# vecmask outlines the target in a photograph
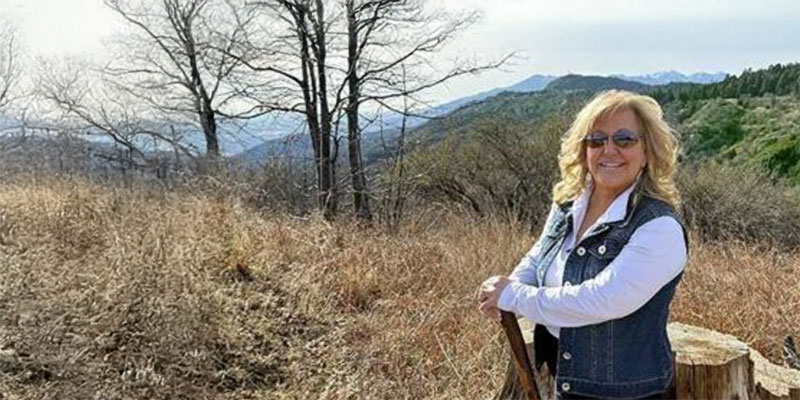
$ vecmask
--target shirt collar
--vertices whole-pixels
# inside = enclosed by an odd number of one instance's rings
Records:
[[[597,219],[596,224],[600,224],[614,222],[623,220],[627,217],[628,205],[630,196],[637,185],[638,179],[625,190],[615,198],[603,214]],[[573,216],[577,217],[573,222],[582,221],[588,206],[589,200],[594,187],[593,182],[589,179],[584,189],[576,200],[573,207]]]

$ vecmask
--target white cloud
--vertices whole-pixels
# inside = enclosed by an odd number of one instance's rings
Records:
[[[800,61],[800,1],[796,0],[518,0],[426,0],[435,5],[456,9],[471,8],[481,10],[485,18],[442,54],[442,59],[468,55],[492,59],[516,50],[525,56],[502,72],[497,71],[456,81],[432,94],[432,98],[447,99],[513,83],[535,73],[563,74],[568,72],[602,74],[621,73],[644,73],[670,69],[691,72],[700,70],[738,72],[747,67],[757,68],[778,62]],[[102,38],[124,27],[122,21],[99,0],[0,0],[0,9],[20,30],[29,49],[35,54],[102,54]]]
[[[455,97],[489,88],[511,84],[535,73],[550,74],[580,73],[585,74],[638,74],[674,69],[682,72],[719,71],[738,73],[747,67],[760,68],[770,64],[800,61],[800,4],[797,0],[651,1],[605,0],[601,2],[584,0],[493,0],[438,0],[449,8],[473,7],[483,11],[485,19],[448,50],[447,54],[458,55],[473,54],[491,58],[516,50],[521,51],[525,56],[510,73],[492,73],[454,83],[440,97]]]
[[[665,1],[619,0],[558,0],[496,0],[489,2],[485,0],[436,0],[449,8],[462,8],[466,7],[483,10],[490,24],[505,24],[547,22],[559,22],[565,25],[587,22],[632,21],[658,21],[688,19],[770,18],[776,16],[789,16],[800,17],[800,6],[796,0],[672,0]]]
[[[0,0],[0,7],[7,13],[8,17],[17,27],[30,51],[39,55],[84,53],[89,54],[102,50],[102,38],[112,33],[122,26],[118,19],[104,6],[101,0]]]

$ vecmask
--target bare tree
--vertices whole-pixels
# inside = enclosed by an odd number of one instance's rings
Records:
[[[385,194],[378,198],[382,201],[383,220],[391,231],[396,231],[404,215],[405,206],[409,196],[415,190],[415,183],[413,178],[409,179],[407,175],[405,139],[406,139],[407,119],[410,113],[409,98],[404,96],[402,118],[395,148],[391,149],[386,142],[381,128],[381,141],[384,153],[389,155],[386,159],[386,172],[380,176],[386,181]]]
[[[361,152],[361,114],[365,108],[373,111],[382,106],[397,112],[403,112],[393,103],[406,96],[414,96],[454,78],[496,67],[505,60],[483,65],[462,62],[443,72],[432,72],[430,57],[436,54],[459,33],[476,21],[476,13],[454,14],[427,9],[423,0],[264,0],[235,7],[249,22],[258,21],[258,29],[250,28],[246,46],[236,49],[242,52],[237,58],[258,53],[263,57],[242,61],[250,68],[281,82],[257,98],[264,109],[302,113],[305,117],[313,148],[318,177],[318,202],[326,217],[331,218],[336,214],[338,193],[336,166],[339,140],[337,126],[346,115],[350,173],[356,216],[365,221],[371,220],[368,185]]]
[[[249,21],[251,26],[243,28],[249,32],[236,53],[229,53],[252,70],[260,73],[268,84],[261,85],[262,91],[249,91],[250,98],[258,101],[262,112],[276,111],[303,115],[312,145],[317,176],[317,205],[327,219],[333,218],[338,208],[338,187],[336,175],[336,160],[338,152],[338,139],[335,135],[334,128],[338,121],[342,103],[340,87],[337,93],[335,82],[343,82],[332,75],[343,68],[333,69],[329,59],[329,50],[335,47],[333,42],[338,37],[328,33],[337,17],[326,9],[326,0],[269,0],[251,3],[228,0],[240,26],[245,26],[241,21]],[[258,55],[257,59],[245,60],[247,54]]]
[[[234,58],[226,54],[234,47],[244,25],[229,24],[221,17],[225,14],[220,11],[223,5],[213,0],[104,0],[105,4],[117,13],[138,32],[127,38],[126,47],[127,56],[123,61],[112,63],[107,70],[117,84],[118,88],[169,118],[181,116],[198,124],[204,136],[207,157],[214,159],[220,157],[219,130],[220,117],[252,117],[245,100],[237,100],[237,94],[243,90],[236,87],[247,79],[236,71],[246,57]],[[224,27],[232,27],[232,32],[220,33]]]
[[[194,160],[199,151],[183,141],[191,128],[168,120],[158,120],[160,114],[154,114],[152,109],[127,90],[120,90],[118,82],[111,82],[105,73],[86,61],[71,59],[52,61],[41,59],[37,64],[39,69],[37,86],[40,97],[56,108],[50,112],[39,110],[64,133],[71,135],[82,135],[88,139],[99,135],[109,140],[113,151],[93,154],[103,160],[117,164],[122,172],[132,169],[153,169],[163,162],[163,152],[170,150],[174,151],[176,164],[181,156]]]
[[[347,74],[348,96],[347,103],[349,160],[356,215],[363,220],[371,220],[367,182],[361,150],[361,133],[360,110],[362,105],[372,102],[402,114],[407,117],[407,108],[399,109],[392,101],[414,96],[457,77],[496,68],[504,63],[508,56],[499,61],[482,64],[467,60],[461,60],[447,70],[439,73],[425,73],[431,70],[432,57],[436,55],[454,38],[477,21],[478,13],[456,14],[428,9],[424,0],[343,0],[347,18]]]

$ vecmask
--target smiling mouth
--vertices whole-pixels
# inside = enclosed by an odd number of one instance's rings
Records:
[[[623,163],[616,162],[618,163],[610,162],[601,162],[600,164],[599,162],[599,166],[605,168],[618,168],[623,166]]]

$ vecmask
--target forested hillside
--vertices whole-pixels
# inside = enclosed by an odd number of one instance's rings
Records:
[[[739,165],[760,168],[774,178],[785,178],[792,184],[800,184],[800,104],[794,96],[778,96],[769,95],[760,97],[724,98],[678,102],[669,106],[684,120],[680,124],[684,136],[685,152],[688,159],[693,161],[712,160]]]
[[[693,100],[720,98],[731,98],[745,96],[784,95],[800,93],[800,64],[796,63],[789,64],[775,64],[765,69],[759,70],[745,69],[740,75],[729,75],[724,81],[705,85],[680,83],[666,85],[650,92],[657,100],[664,102]]]
[[[800,178],[800,105],[796,95],[764,93],[702,98],[700,94],[722,93],[740,82],[763,86],[771,80],[797,86],[797,64],[751,72],[711,85],[639,86],[642,92],[660,98],[667,118],[679,133],[682,147],[679,183],[685,202],[682,210],[695,230],[711,241],[734,235],[743,240],[795,246],[800,222],[797,196]],[[580,106],[599,90],[611,88],[621,80],[610,78],[571,78],[553,81],[546,90],[538,93],[506,93],[467,106],[411,132],[404,178],[397,176],[397,168],[376,168],[381,182],[413,179],[413,185],[425,199],[459,204],[479,215],[503,213],[534,226],[540,224],[550,202],[550,189],[557,178],[557,156],[561,134],[566,131]],[[777,220],[769,215],[767,199],[781,203],[789,214]],[[699,94],[697,99],[690,99],[684,95],[669,97],[671,91]],[[725,199],[717,208],[707,203],[707,198]],[[739,225],[721,226],[722,220],[737,220]],[[757,218],[766,218],[771,224],[761,225]]]
[[[464,107],[440,119],[432,121],[416,130],[410,135],[418,142],[432,144],[437,143],[445,136],[469,136],[487,122],[498,125],[534,124],[557,115],[569,119],[581,104],[598,91],[613,88],[637,91],[651,95],[663,105],[667,117],[681,134],[684,148],[683,159],[693,163],[713,160],[725,163],[762,168],[769,175],[775,178],[786,178],[795,184],[800,182],[800,64],[778,65],[757,71],[746,70],[741,76],[730,76],[721,82],[704,85],[696,84],[673,84],[662,86],[650,86],[612,78],[569,76],[552,81],[545,91],[536,93],[506,93]]]

